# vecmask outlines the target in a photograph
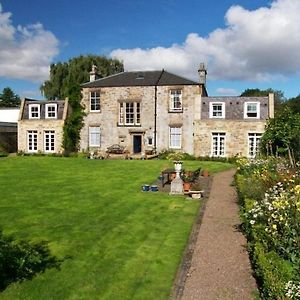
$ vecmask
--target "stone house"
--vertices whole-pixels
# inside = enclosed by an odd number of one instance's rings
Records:
[[[206,81],[206,71],[202,63],[199,69],[199,83],[170,73],[164,70],[158,71],[124,72],[104,78],[97,79],[97,71],[95,66],[90,74],[90,82],[82,84],[82,105],[84,106],[86,115],[81,133],[80,149],[84,151],[104,151],[113,144],[118,144],[124,147],[130,153],[142,153],[159,152],[166,149],[190,153],[199,156],[215,156],[228,157],[238,155],[254,157],[261,137],[264,131],[266,120],[274,115],[274,99],[272,94],[267,97],[208,97],[205,85]]]
[[[63,128],[68,112],[68,100],[40,101],[29,99],[24,99],[21,103],[18,125],[18,151],[22,151],[26,153],[35,153],[39,152],[46,153],[61,153],[63,150],[62,144],[63,140]]]

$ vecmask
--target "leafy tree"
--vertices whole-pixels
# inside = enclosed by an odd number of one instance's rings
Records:
[[[80,84],[89,81],[89,72],[91,71],[92,65],[96,65],[98,69],[98,73],[104,77],[124,71],[122,63],[117,60],[110,59],[100,56],[88,55],[84,56],[75,57],[66,62],[59,62],[50,66],[50,79],[44,82],[40,88],[43,95],[48,99],[54,100],[55,99],[62,99],[69,98],[69,102],[71,107],[71,113],[66,120],[64,128],[64,137],[63,146],[66,153],[78,151],[78,149],[80,138],[80,131],[83,125],[83,121],[84,113],[81,104],[81,91]]]
[[[294,114],[290,107],[285,107],[282,111],[277,114],[274,119],[269,119],[266,128],[266,130],[262,138],[262,150],[268,154],[275,155],[285,155],[289,158],[291,165],[294,165],[295,159],[299,160],[300,156],[300,114]]]
[[[274,93],[274,102],[275,112],[279,111],[282,105],[286,100],[286,99],[283,92],[278,90],[274,90],[270,88],[265,90],[255,89],[247,89],[239,96],[246,97],[255,97],[268,96],[270,92],[271,93]]]
[[[43,95],[48,99],[54,100],[55,99],[64,99],[69,96],[70,86],[75,85],[79,85],[85,82],[89,81],[89,72],[91,71],[92,65],[96,65],[98,69],[99,74],[104,77],[123,71],[123,67],[122,63],[117,60],[111,59],[102,56],[90,55],[84,56],[80,55],[82,56],[75,57],[71,59],[67,62],[59,62],[50,66],[50,79],[44,82],[40,88]],[[80,96],[80,89],[78,94]]]
[[[299,95],[293,98],[291,98],[285,103],[285,107],[286,106],[290,107],[293,112],[296,113],[300,113],[300,93]]]
[[[2,94],[0,94],[0,107],[17,107],[19,106],[21,101],[19,96],[18,95],[14,93],[12,89],[8,87],[7,87],[3,89]]]

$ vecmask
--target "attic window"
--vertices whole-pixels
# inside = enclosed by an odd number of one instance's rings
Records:
[[[144,79],[144,73],[137,73],[136,79]]]

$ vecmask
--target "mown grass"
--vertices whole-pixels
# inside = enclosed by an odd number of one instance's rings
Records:
[[[18,239],[26,239],[32,241],[48,241],[52,254],[63,260],[60,270],[48,269],[45,273],[37,275],[33,280],[13,284],[0,294],[0,299],[158,299],[167,299],[191,229],[200,205],[198,201],[188,201],[181,197],[170,196],[164,193],[141,192],[141,184],[154,183],[162,168],[172,164],[165,161],[104,161],[68,158],[35,157],[0,158],[0,224],[5,234],[12,234]],[[230,168],[230,164],[190,161],[183,163],[186,169],[195,169],[200,166],[215,172]]]

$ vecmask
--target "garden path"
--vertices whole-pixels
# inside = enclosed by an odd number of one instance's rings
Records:
[[[256,282],[252,275],[251,267],[246,247],[246,239],[239,230],[239,210],[235,188],[231,185],[235,171],[234,169],[219,173],[214,176],[208,201],[207,202],[191,261],[191,266],[187,275],[182,295],[177,294],[176,298],[183,300],[215,300],[220,299],[241,300],[254,299],[257,292]]]

